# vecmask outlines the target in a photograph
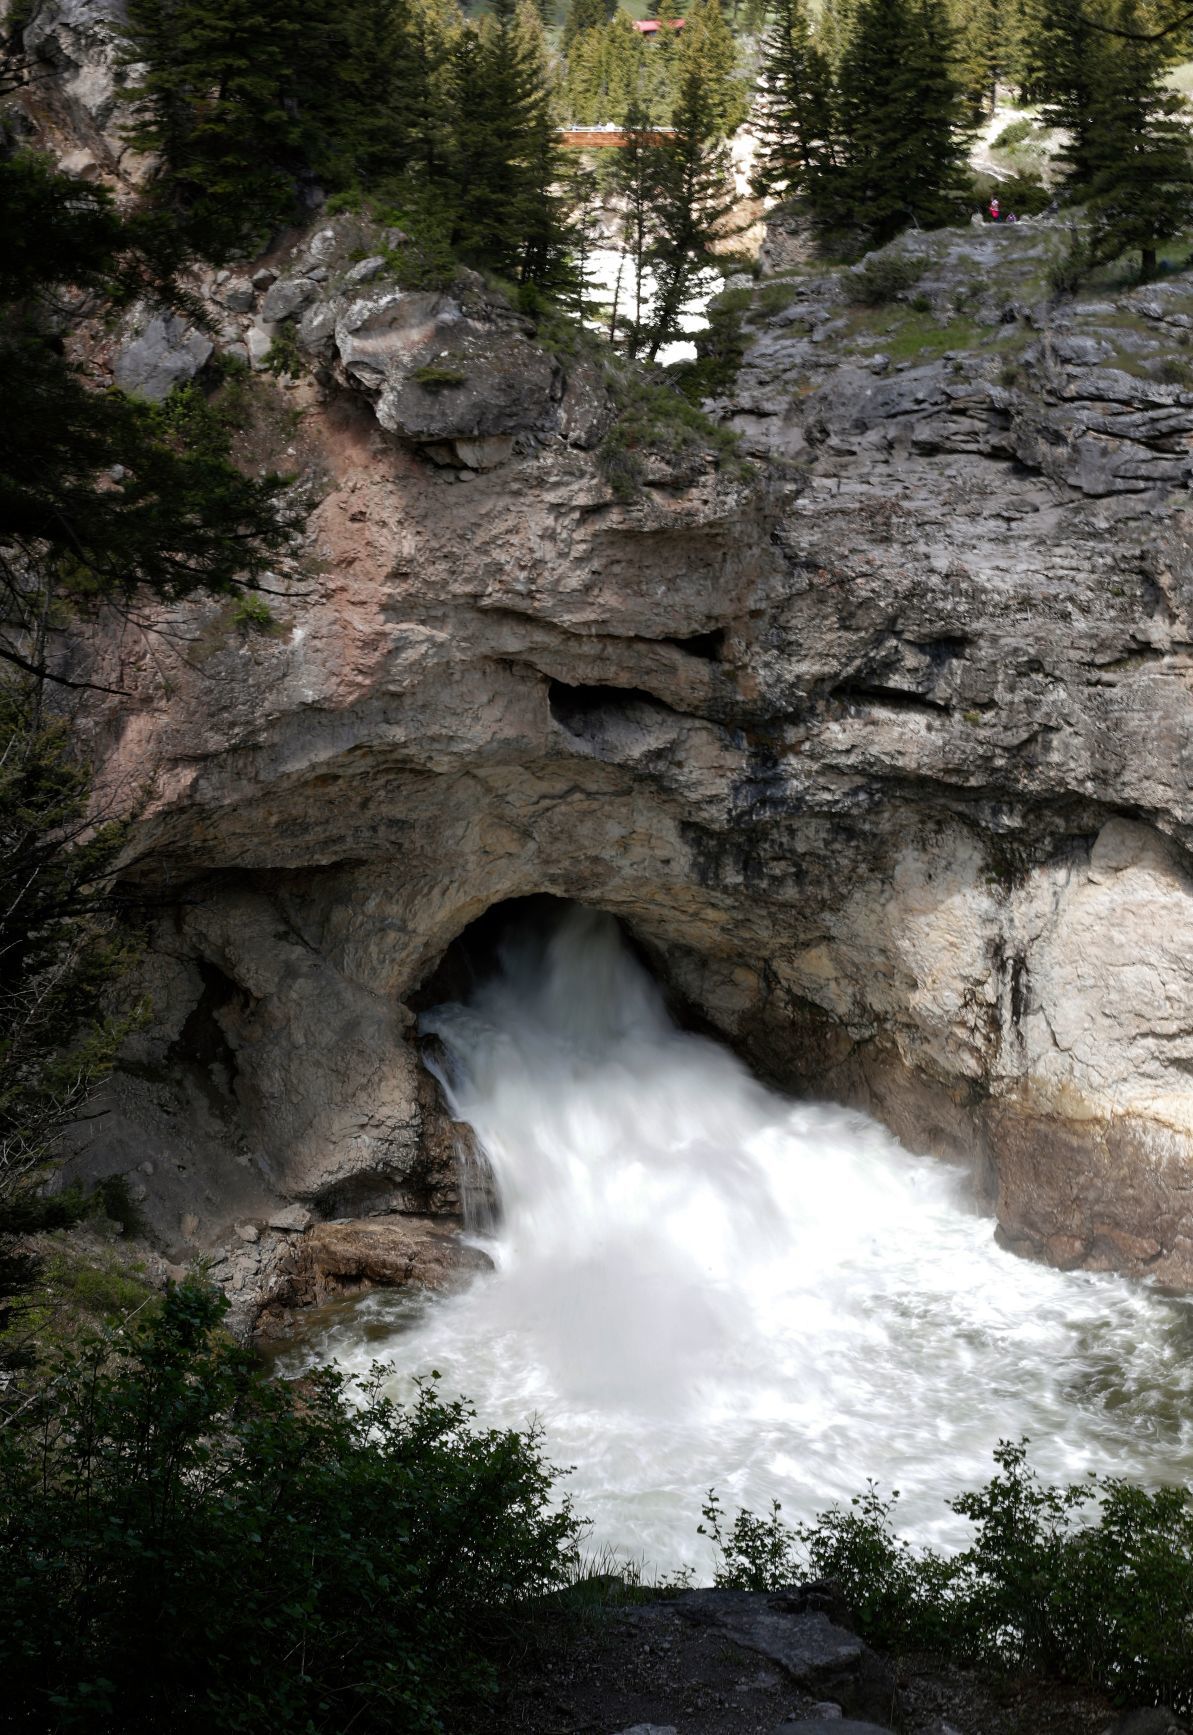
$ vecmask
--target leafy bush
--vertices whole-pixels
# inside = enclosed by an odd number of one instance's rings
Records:
[[[1046,280],[1054,297],[1061,298],[1075,294],[1090,270],[1092,262],[1088,249],[1077,239],[1064,252],[1051,260],[1046,271]]]
[[[1032,118],[1023,116],[1009,124],[994,140],[990,148],[997,151],[1007,151],[1027,142],[1032,138],[1037,126]]]
[[[884,1501],[873,1485],[847,1509],[831,1508],[810,1525],[785,1526],[775,1504],[768,1519],[742,1511],[728,1527],[714,1493],[706,1504],[701,1532],[710,1535],[720,1555],[715,1583],[755,1589],[778,1589],[802,1576],[836,1581],[865,1635],[882,1646],[932,1648],[966,1661],[1052,1673],[1128,1700],[1164,1702],[1183,1714],[1193,1710],[1193,1499],[1185,1488],[1140,1489],[1118,1478],[1090,1477],[1066,1488],[1043,1485],[1027,1462],[1026,1442],[1003,1442],[993,1454],[999,1472],[982,1488],[953,1498],[951,1508],[972,1521],[975,1534],[970,1547],[952,1558],[911,1547],[894,1529],[897,1492]]]
[[[844,285],[847,296],[853,302],[867,306],[883,305],[894,300],[915,286],[923,275],[924,266],[921,261],[902,254],[878,253],[871,256],[845,275]]]
[[[715,1490],[710,1490],[702,1510],[704,1522],[697,1527],[698,1533],[710,1537],[717,1551],[718,1564],[713,1581],[718,1587],[759,1591],[776,1590],[795,1583],[803,1576],[799,1562],[798,1537],[781,1519],[781,1503],[773,1500],[769,1516],[762,1518],[745,1509],[739,1510],[730,1528],[726,1530],[724,1513]]]
[[[575,1558],[578,1526],[567,1503],[551,1509],[552,1475],[534,1434],[477,1430],[470,1410],[424,1386],[408,1408],[384,1398],[382,1367],[351,1394],[341,1373],[324,1369],[295,1389],[262,1381],[253,1361],[217,1329],[225,1304],[201,1284],[173,1288],[150,1323],[133,1329],[122,1361],[101,1341],[75,1354],[38,1404],[0,1435],[0,1662],[8,1729],[158,1735],[163,1728],[243,1734],[265,1728],[302,1735],[461,1731],[493,1683],[489,1652],[501,1611],[564,1583]]]
[[[231,626],[243,633],[268,633],[276,630],[277,622],[269,606],[260,595],[250,593],[238,598],[231,611]]]
[[[1037,215],[1046,210],[1055,196],[1039,174],[1028,172],[1016,174],[1002,181],[998,189],[1001,205],[1004,211],[1021,216]]]

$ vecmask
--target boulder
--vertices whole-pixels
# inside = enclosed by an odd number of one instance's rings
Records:
[[[251,281],[243,277],[233,277],[218,289],[216,299],[231,312],[248,312],[254,307],[257,293]]]
[[[797,1684],[806,1689],[831,1688],[832,1698],[845,1712],[888,1718],[898,1702],[893,1671],[855,1634],[836,1624],[822,1610],[808,1605],[816,1600],[795,1590],[771,1595],[732,1590],[700,1590],[684,1592],[675,1601],[679,1616],[702,1627],[707,1626],[780,1667]],[[848,1723],[837,1723],[836,1728],[849,1729]]]
[[[267,323],[277,323],[293,317],[317,298],[319,291],[318,285],[306,277],[279,278],[266,291],[260,307],[260,318]]]
[[[440,1219],[390,1215],[314,1224],[302,1239],[285,1300],[290,1305],[303,1305],[366,1288],[415,1286],[439,1291],[451,1288],[470,1276],[492,1268],[486,1255],[461,1240],[458,1226]]]
[[[489,469],[507,460],[517,435],[557,431],[563,378],[553,357],[529,340],[522,322],[503,304],[471,305],[467,312],[454,294],[390,289],[346,305],[335,326],[335,342],[344,379],[371,395],[378,423],[387,431],[417,445],[454,445],[458,462],[470,468]]]
[[[192,379],[212,355],[214,346],[210,338],[188,325],[175,313],[142,311],[136,318],[133,333],[118,350],[113,369],[115,384],[131,395],[154,401],[162,401],[174,387]]]

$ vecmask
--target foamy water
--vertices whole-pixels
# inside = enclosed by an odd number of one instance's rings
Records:
[[[704,1573],[708,1557],[695,1529],[704,1492],[715,1483],[727,1505],[782,1503],[786,1517],[808,1516],[876,1479],[903,1492],[899,1509],[910,1532],[949,1545],[966,1533],[943,1505],[945,1495],[986,1480],[999,1436],[1031,1435],[1034,1461],[1050,1479],[1075,1478],[1092,1468],[1157,1481],[1184,1478],[1193,1468],[1193,1316],[1189,1304],[1113,1277],[1053,1272],[1000,1250],[960,1171],[910,1154],[864,1114],[792,1102],[760,1086],[726,1049],[675,1028],[654,985],[606,917],[573,906],[555,927],[510,938],[500,973],[465,1006],[442,1006],[423,1020],[449,1052],[453,1109],[473,1126],[497,1178],[500,1228],[483,1242],[497,1267],[459,1295],[432,1301],[374,1293],[291,1351],[290,1366],[333,1356],[352,1369],[391,1357],[399,1366],[398,1388],[436,1368],[446,1390],[471,1396],[485,1424],[542,1423],[553,1462],[576,1466],[567,1483],[578,1510],[593,1521],[593,1539],[664,1570],[689,1560]]]

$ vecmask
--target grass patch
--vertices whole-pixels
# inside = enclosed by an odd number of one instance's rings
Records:
[[[459,387],[466,383],[466,375],[457,370],[439,364],[431,363],[416,369],[410,376],[411,380],[428,392],[435,393]]]
[[[752,310],[764,317],[773,315],[786,309],[793,302],[798,292],[798,284],[791,280],[775,280],[761,286],[753,292],[752,303]]]
[[[910,307],[879,322],[854,320],[850,336],[857,337],[870,332],[878,339],[881,350],[893,364],[901,362],[930,361],[952,350],[972,349],[989,335],[989,329],[968,318],[953,318],[941,323],[931,312]]]

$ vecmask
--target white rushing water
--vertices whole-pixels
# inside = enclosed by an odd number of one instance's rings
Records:
[[[777,1496],[787,1517],[808,1516],[876,1480],[903,1491],[899,1511],[912,1534],[949,1544],[965,1534],[943,1505],[945,1495],[987,1480],[997,1438],[1030,1434],[1033,1460],[1049,1478],[1077,1478],[1091,1467],[1159,1482],[1189,1473],[1193,1327],[1188,1304],[1113,1277],[1058,1273],[1003,1252],[956,1168],[911,1155],[868,1117],[839,1109],[793,1102],[765,1089],[720,1045],[678,1030],[610,918],[572,906],[551,932],[523,933],[505,942],[502,971],[463,1006],[441,1007],[424,1019],[450,1053],[454,1111],[473,1125],[498,1179],[501,1225],[485,1243],[497,1268],[453,1297],[421,1302],[376,1293],[336,1316],[291,1354],[291,1364],[333,1355],[351,1368],[392,1356],[407,1379],[437,1368],[446,1390],[469,1394],[486,1424],[542,1423],[552,1461],[576,1467],[567,1482],[578,1510],[593,1520],[593,1539],[664,1570],[691,1560],[705,1577],[708,1557],[695,1533],[703,1492],[715,1483],[726,1505],[763,1509]]]

